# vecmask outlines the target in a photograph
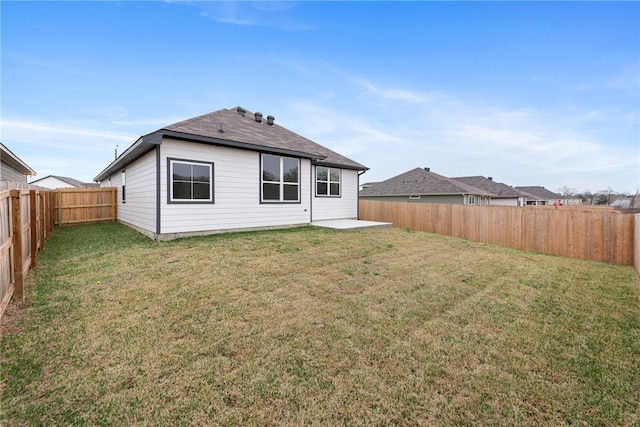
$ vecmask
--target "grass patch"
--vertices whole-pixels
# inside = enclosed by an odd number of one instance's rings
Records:
[[[119,224],[101,224],[57,229],[40,256],[38,268],[30,274],[26,305],[12,306],[3,319],[0,368],[2,389],[0,425],[341,425],[498,424],[532,425],[549,424],[630,425],[640,423],[640,288],[633,268],[522,252],[431,234],[395,229],[367,230],[347,233],[311,228],[219,235],[156,243]]]

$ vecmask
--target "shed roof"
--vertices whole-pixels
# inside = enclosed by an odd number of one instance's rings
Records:
[[[252,113],[241,107],[237,107],[230,109],[224,109],[192,118],[166,126],[150,134],[143,136],[124,152],[94,179],[100,181],[115,171],[149,151],[156,145],[162,144],[162,137],[166,137],[207,144],[226,146],[250,150],[271,152],[277,154],[296,156],[311,159],[314,163],[357,170],[367,170],[365,166],[276,124],[275,119],[271,120],[272,116],[265,118],[259,113]]]
[[[484,196],[491,196],[491,193],[459,181],[439,175],[424,168],[416,168],[381,182],[375,183],[368,187],[364,188],[359,192],[360,196],[393,196],[416,195],[453,195],[470,194]]]

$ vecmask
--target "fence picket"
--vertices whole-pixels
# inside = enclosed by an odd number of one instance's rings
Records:
[[[0,321],[12,297],[19,301],[24,300],[24,278],[30,268],[36,267],[38,251],[44,249],[46,240],[55,226],[111,221],[117,221],[117,188],[59,189],[52,191],[22,183],[11,183],[4,181],[0,183]]]
[[[359,200],[360,220],[391,222],[398,227],[408,227],[421,231],[448,235],[523,250],[586,260],[601,261],[625,265],[634,265],[634,246],[640,246],[634,237],[634,216],[620,213],[612,209],[597,209],[589,207],[583,210],[578,207],[544,209],[532,207],[488,206],[472,206],[445,204],[391,202]]]

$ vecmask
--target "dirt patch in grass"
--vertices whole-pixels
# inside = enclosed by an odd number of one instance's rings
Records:
[[[565,424],[630,425],[640,422],[640,288],[633,268],[526,253],[430,234],[390,228],[347,233],[313,228],[221,235],[156,244],[120,225],[108,224],[58,229],[41,255],[39,268],[29,275],[28,306],[8,312],[2,326],[2,425],[158,425],[286,425]]]

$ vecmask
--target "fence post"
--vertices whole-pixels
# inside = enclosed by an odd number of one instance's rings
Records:
[[[11,200],[11,208],[13,220],[12,225],[14,276],[14,296],[17,301],[24,301],[24,283],[22,235],[22,227],[21,196],[21,190],[11,190],[10,196]]]
[[[45,247],[47,232],[46,234],[46,229],[47,225],[46,220],[47,216],[46,215],[46,191],[39,191],[38,195],[39,197],[39,205],[40,221],[40,225],[38,229],[38,237],[40,244],[40,250],[43,250]]]
[[[57,224],[60,228],[62,225],[62,204],[61,200],[62,196],[60,189],[56,190],[57,220]]]
[[[54,198],[55,192],[51,191],[53,192],[47,192],[48,196],[47,197],[48,201],[47,205],[49,222],[48,225],[49,229],[47,235],[50,235],[53,230],[55,226],[55,200]]]
[[[30,220],[31,242],[31,249],[30,253],[31,263],[31,267],[33,268],[37,266],[38,241],[38,237],[37,198],[36,190],[29,190],[30,206]]]

